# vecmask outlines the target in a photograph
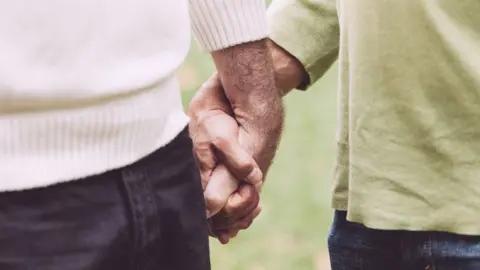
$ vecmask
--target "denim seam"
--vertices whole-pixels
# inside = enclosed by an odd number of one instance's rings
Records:
[[[136,181],[132,181],[133,173],[127,169],[127,170],[122,171],[122,182],[125,188],[127,195],[128,205],[130,212],[129,218],[132,223],[131,228],[132,226],[132,238],[133,242],[132,253],[132,262],[135,262],[136,258],[136,254],[140,251],[141,243],[141,237],[140,232],[142,225],[138,223],[143,223],[143,216],[142,218],[143,213],[136,207],[137,202],[136,202],[134,197],[137,192],[138,188]]]
[[[144,175],[144,182],[145,180],[147,186],[147,190],[145,191],[148,191],[146,195],[147,196],[147,201],[153,208],[153,213],[152,218],[154,218],[156,224],[152,224],[155,231],[154,233],[158,236],[160,233],[160,216],[158,208],[157,201],[155,197],[154,190],[152,184],[150,180],[147,176],[146,172]],[[147,229],[151,229],[149,228],[147,227]]]

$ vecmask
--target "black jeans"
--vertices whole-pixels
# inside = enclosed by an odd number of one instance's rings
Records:
[[[147,157],[129,166],[100,175],[43,188],[24,191],[0,193],[0,270],[210,270],[207,222],[205,216],[205,207],[199,173],[192,153],[192,144],[187,132],[183,131],[174,141]]]
[[[346,212],[337,211],[329,238],[329,247],[332,270],[454,270],[480,270],[480,236],[466,236],[440,232],[385,231],[370,229],[362,225],[346,221]]]

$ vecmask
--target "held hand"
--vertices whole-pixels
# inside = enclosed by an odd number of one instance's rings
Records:
[[[211,228],[214,235],[219,237],[221,242],[225,243],[241,229],[246,229],[260,212],[258,205],[259,189],[263,181],[263,173],[267,171],[274,156],[280,135],[283,119],[283,113],[280,98],[277,92],[272,93],[269,85],[251,83],[241,86],[229,84],[234,90],[228,91],[231,97],[227,98],[220,80],[215,73],[194,96],[189,108],[189,114],[191,118],[190,130],[204,185],[208,217],[213,216],[211,223]],[[232,109],[230,99],[234,96],[241,99],[245,93],[252,102],[235,105],[235,114]],[[234,193],[240,183],[235,179],[245,180],[254,186],[243,185]],[[214,216],[222,207],[225,207],[220,214]],[[252,86],[250,95],[246,88]],[[231,83],[231,77],[225,80]],[[267,80],[261,76],[259,80]]]
[[[229,104],[224,95],[219,81],[215,75],[210,80],[205,83],[193,98],[189,108],[189,114],[191,118],[190,132],[194,145],[194,152],[200,169],[207,209],[208,218],[219,212],[225,205],[230,195],[238,189],[239,179],[251,184],[258,190],[263,180],[263,175],[254,159],[244,149],[240,144],[241,139],[245,145],[249,135],[239,128],[238,123],[231,115]]]
[[[242,183],[236,192],[232,194],[224,208],[216,215],[209,219],[210,234],[218,239],[222,244],[226,244],[237,235],[239,231],[249,228],[255,218],[260,214],[261,210],[259,203],[260,198],[259,193],[250,185]]]
[[[205,192],[205,196],[209,221],[210,235],[219,239],[222,244],[228,243],[230,239],[236,236],[240,230],[246,229],[251,225],[253,221],[260,213],[261,209],[259,205],[260,196],[257,188],[247,183],[238,181],[228,170],[222,163],[214,169],[212,176],[209,181]],[[221,209],[219,213],[216,209]]]
[[[280,96],[286,94],[293,88],[302,84],[308,84],[308,76],[301,63],[294,57],[270,40],[267,44],[273,58],[273,68],[269,62],[265,48],[261,42],[242,45],[213,54],[214,60],[221,73],[222,81],[215,74],[197,94],[190,108],[191,116],[195,116],[196,106],[212,109],[230,116],[234,116],[237,125],[241,132],[239,140],[241,146],[254,156],[262,171],[265,175],[273,158],[280,135],[283,118],[283,110],[281,105]],[[238,190],[230,197],[222,211],[218,214],[209,219],[211,232],[224,244],[237,235],[239,230],[248,228],[262,209],[258,206],[259,195],[251,186],[242,184]],[[205,151],[205,156],[203,164],[209,164],[204,169],[203,178],[206,183],[211,175],[212,179],[206,191],[207,204],[209,209],[216,209],[225,202],[227,195],[233,191],[239,185],[234,175],[230,173],[224,165],[215,166],[217,163],[209,146]],[[271,75],[272,67],[277,84],[275,88]],[[244,138],[242,142],[242,134],[249,135],[250,143]],[[224,82],[227,89],[221,88]],[[231,108],[235,108],[235,114]],[[213,210],[210,214],[217,212]]]

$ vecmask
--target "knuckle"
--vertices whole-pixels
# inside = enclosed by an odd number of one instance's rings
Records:
[[[249,221],[244,221],[240,222],[239,227],[242,229],[248,229],[251,225],[253,222],[253,220],[247,220]]]
[[[200,168],[205,168],[212,169],[214,168],[216,164],[216,160],[214,155],[212,151],[209,146],[210,145],[195,145],[193,149],[195,159],[199,164]]]
[[[246,198],[241,202],[240,203],[239,208],[251,208],[257,205],[259,203],[253,195]]]
[[[230,216],[236,216],[238,212],[242,210],[243,209],[242,205],[238,204],[239,203],[235,204],[228,203],[225,207],[225,212]]]
[[[259,194],[256,192],[254,187],[250,185],[246,185],[245,192],[243,195],[243,201],[247,203],[251,203],[257,201],[259,197]]]
[[[237,162],[237,169],[243,174],[243,178],[246,178],[250,176],[253,171],[254,167],[253,161],[250,159],[245,157],[243,158],[239,158]]]
[[[251,168],[249,169],[249,173],[245,178],[250,184],[257,185],[261,185],[261,184],[263,181],[263,175],[258,167],[255,166],[255,164],[252,164]]]
[[[258,174],[259,182],[263,182],[264,176],[264,175],[260,168],[258,168]]]
[[[224,206],[226,202],[224,198],[219,194],[218,193],[206,192],[206,194],[204,194],[205,199],[205,203],[208,209],[220,209]]]
[[[229,214],[233,216],[242,215],[240,214],[250,210],[251,208],[255,208],[257,203],[255,200],[249,200],[251,199],[247,200],[243,200],[239,202],[238,202],[234,205],[228,205],[228,207],[225,207],[225,211],[229,213]]]
[[[205,116],[205,112],[199,112],[195,114],[195,118],[192,120],[191,120],[193,125],[194,123],[196,127],[201,130],[205,131],[204,127],[208,126],[208,117]]]
[[[201,140],[198,139],[193,141],[193,148],[196,153],[201,153],[206,151],[210,151],[211,149],[209,141]]]
[[[234,203],[232,203],[229,205],[231,209],[235,210],[238,209],[243,209],[253,204],[255,204],[257,203],[256,196],[252,193],[248,193],[241,197],[241,199],[240,199]]]
[[[216,134],[212,139],[212,144],[216,147],[220,149],[223,149],[227,148],[230,144],[230,142],[228,138],[222,134]]]
[[[244,208],[236,207],[235,208],[231,208],[225,209],[226,214],[233,219],[238,219],[239,213],[241,213],[243,209]]]

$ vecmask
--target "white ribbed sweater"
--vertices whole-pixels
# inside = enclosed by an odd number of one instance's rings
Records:
[[[261,39],[267,36],[264,0],[189,0],[139,0],[42,0],[0,0],[0,191],[28,189],[86,177],[131,164],[171,141],[187,125],[188,119],[183,112],[178,84],[173,74],[186,56],[190,43],[190,20],[198,43],[205,50],[212,51],[240,43]]]

